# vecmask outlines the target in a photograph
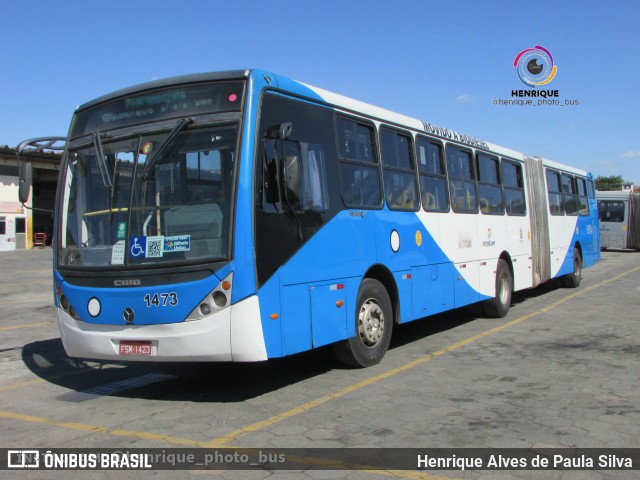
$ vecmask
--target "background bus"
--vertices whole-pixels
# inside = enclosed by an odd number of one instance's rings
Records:
[[[640,250],[640,193],[635,193],[628,191],[597,191],[600,226],[601,248],[633,249]]]
[[[57,200],[54,267],[57,311],[63,343],[69,356],[113,360],[166,361],[261,361],[331,344],[345,364],[367,366],[379,362],[388,348],[393,326],[480,301],[489,316],[506,316],[513,292],[559,277],[571,288],[580,285],[581,271],[599,259],[599,228],[592,177],[588,172],[524,154],[263,71],[250,70],[186,76],[156,81],[122,90],[80,106],[74,114],[62,162]]]

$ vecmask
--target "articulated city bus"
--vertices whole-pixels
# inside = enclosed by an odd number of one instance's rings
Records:
[[[150,361],[262,361],[332,344],[339,358],[351,366],[368,366],[378,363],[386,353],[394,326],[478,302],[489,316],[502,317],[509,311],[512,293],[558,277],[569,287],[579,286],[582,269],[599,260],[598,213],[591,174],[578,169],[530,156],[260,70],[248,70],[185,76],[155,81],[115,92],[80,106],[74,113],[62,160],[55,213],[54,268],[55,296],[62,341],[69,356],[96,359]],[[41,140],[23,142],[19,150],[39,148],[48,143]]]
[[[601,248],[633,249],[640,250],[640,193],[635,193],[628,191],[597,191],[600,226]]]

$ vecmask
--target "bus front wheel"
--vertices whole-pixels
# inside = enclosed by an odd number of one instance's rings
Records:
[[[336,345],[335,349],[338,359],[343,363],[352,367],[368,367],[379,363],[385,355],[390,342],[393,324],[393,308],[385,287],[377,279],[363,279],[358,292],[355,319],[355,336]]]
[[[511,272],[506,261],[500,258],[497,266],[495,284],[495,297],[484,302],[484,309],[487,316],[495,318],[501,318],[507,315],[511,305],[513,286],[513,280]]]

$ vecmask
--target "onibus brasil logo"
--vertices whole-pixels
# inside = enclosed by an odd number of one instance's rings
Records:
[[[551,54],[546,48],[537,45],[533,48],[529,48],[522,51],[517,55],[514,61],[514,66],[517,70],[518,75],[521,81],[526,85],[530,87],[545,85],[552,81],[557,72],[557,68],[554,64],[553,58]]]

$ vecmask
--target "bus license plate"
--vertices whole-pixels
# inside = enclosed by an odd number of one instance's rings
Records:
[[[151,356],[152,350],[152,345],[151,341],[121,341],[119,347],[119,355],[124,355]]]

